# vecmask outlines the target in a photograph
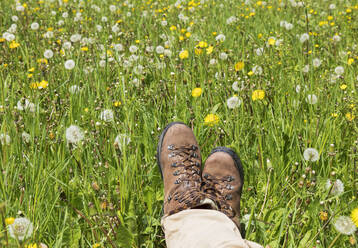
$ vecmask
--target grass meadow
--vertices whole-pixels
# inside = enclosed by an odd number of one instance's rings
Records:
[[[357,124],[358,46],[358,2],[345,0],[283,1],[201,0],[145,0],[50,0],[28,1],[0,0],[0,13],[0,247],[93,247],[165,247],[164,235],[160,227],[163,199],[163,186],[155,157],[158,138],[164,126],[173,121],[183,121],[193,128],[201,148],[203,161],[214,146],[229,146],[237,151],[244,165],[245,176],[241,213],[247,238],[271,248],[280,247],[357,247],[358,205],[358,129]]]

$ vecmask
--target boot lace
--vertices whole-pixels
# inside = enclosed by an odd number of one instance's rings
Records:
[[[235,188],[229,183],[235,180],[236,179],[232,176],[227,176],[220,178],[213,176],[209,174],[205,174],[204,177],[206,181],[202,188],[204,193],[208,195],[210,199],[211,199],[216,202],[221,212],[222,212],[228,216],[229,218],[233,218],[236,214],[235,210],[234,210],[228,202],[228,201],[232,200],[232,196],[231,191]]]

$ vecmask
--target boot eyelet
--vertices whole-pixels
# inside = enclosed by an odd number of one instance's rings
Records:
[[[230,194],[225,196],[225,200],[232,200],[232,195]]]
[[[231,182],[235,180],[236,179],[232,176],[229,176],[227,179],[228,182]]]
[[[177,163],[175,162],[171,164],[171,167],[175,168],[176,166],[177,168]]]
[[[168,147],[168,150],[173,150],[174,149],[174,145],[168,145],[167,149]]]

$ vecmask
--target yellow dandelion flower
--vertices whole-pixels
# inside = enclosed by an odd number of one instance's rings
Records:
[[[195,48],[195,54],[198,55],[202,54],[202,49],[198,48]]]
[[[186,33],[185,34],[186,38],[188,38],[192,35],[190,34],[192,33],[188,32]]]
[[[340,87],[341,90],[345,90],[347,87],[347,85],[346,84],[342,84]]]
[[[184,36],[179,36],[179,40],[182,41],[185,39]]]
[[[27,78],[32,78],[33,77],[33,73],[32,75],[31,73],[27,75]]]
[[[33,67],[29,69],[28,72],[34,72],[35,70],[35,68]]]
[[[215,114],[209,114],[205,117],[204,122],[204,124],[209,126],[213,126],[218,124],[219,122],[219,116]]]
[[[0,38],[0,43],[1,43],[5,42],[5,38]]]
[[[255,72],[252,71],[248,72],[248,76],[252,76],[254,73]]]
[[[116,101],[112,104],[116,107],[118,107],[122,104],[121,101]],[[87,108],[87,110],[86,113],[88,110]]]
[[[43,89],[47,88],[48,86],[48,81],[44,80],[43,80],[38,84],[38,88]]]
[[[351,121],[355,119],[355,115],[352,113],[346,113],[346,115],[345,116],[348,121]]]
[[[189,52],[186,50],[184,50],[180,52],[179,57],[179,58],[183,60],[184,59],[188,58],[189,56]]]
[[[350,216],[355,225],[358,227],[358,207],[356,208],[352,211],[352,212]]]
[[[328,213],[325,211],[320,211],[320,212],[319,216],[322,221],[326,221],[328,218]]]
[[[97,248],[102,246],[98,243],[96,243],[92,245],[92,248]]]
[[[353,60],[355,59],[351,58],[349,60],[348,58],[347,64],[350,65],[355,61]]]
[[[242,61],[238,62],[235,64],[235,70],[238,71],[242,70],[244,67],[244,62],[240,62]]]
[[[14,49],[20,46],[20,44],[13,40],[9,45],[10,50],[11,49]]]
[[[174,26],[174,25],[170,27],[170,30],[173,31],[177,29],[176,26]]]
[[[208,47],[208,46],[207,42],[203,41],[200,41],[198,44],[199,47],[204,48]]]
[[[38,88],[38,84],[40,83],[34,82],[30,84],[30,88],[33,89],[37,89]]]
[[[45,58],[41,58],[43,59],[39,59],[36,61],[40,64],[46,64],[47,65],[48,64],[48,60]]]
[[[338,118],[338,114],[336,113],[332,113],[331,116],[336,118],[337,116]]]
[[[202,88],[194,88],[192,91],[192,96],[196,98],[200,96],[202,93]]]
[[[275,45],[276,42],[275,38],[272,37],[268,39],[268,44],[271,45]]]
[[[265,96],[265,92],[262,90],[255,90],[254,92],[253,90],[252,96],[252,100],[254,101],[258,100],[262,100]]]
[[[27,248],[38,248],[37,244],[35,243],[31,244],[30,244],[25,247]]]
[[[88,47],[84,46],[86,47],[81,47],[81,51],[88,51]]]
[[[206,52],[208,55],[212,53],[213,51],[213,46],[209,46],[206,50]]]
[[[6,225],[10,225],[14,223],[15,218],[11,217],[7,218],[5,220]]]
[[[217,32],[212,32],[212,35],[215,36],[217,35]]]

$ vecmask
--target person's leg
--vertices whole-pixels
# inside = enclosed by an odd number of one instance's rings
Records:
[[[256,248],[242,238],[240,233],[234,222],[221,212],[214,210],[220,208],[222,211],[227,210],[221,198],[217,199],[219,192],[213,189],[211,190],[208,182],[205,188],[206,192],[202,191],[201,164],[201,157],[200,150],[192,130],[183,123],[170,123],[164,130],[159,141],[157,153],[157,160],[164,182],[164,216],[162,219],[162,224],[168,248]],[[211,171],[208,165],[208,173]]]

